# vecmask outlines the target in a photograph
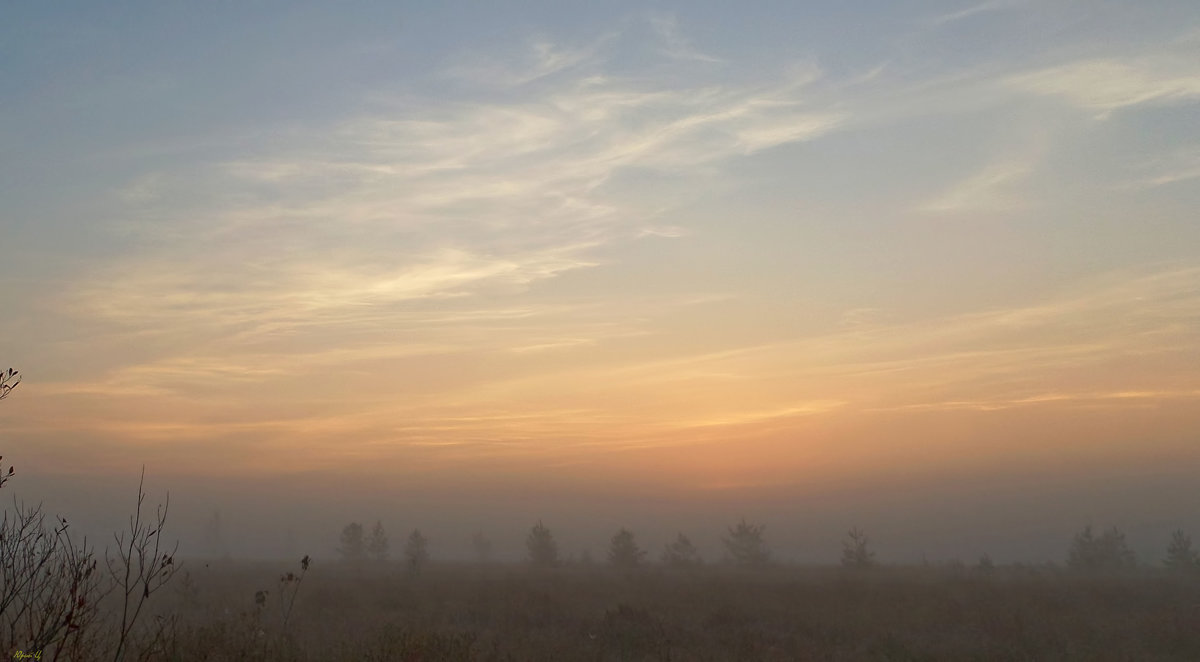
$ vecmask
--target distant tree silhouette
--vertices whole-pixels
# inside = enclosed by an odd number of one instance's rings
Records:
[[[983,573],[990,573],[995,569],[994,563],[989,554],[985,553],[980,557],[976,567],[977,570]]]
[[[1167,549],[1167,555],[1163,563],[1169,569],[1180,572],[1200,572],[1200,553],[1192,549],[1192,539],[1182,530],[1177,530],[1172,533],[1172,537]]]
[[[472,538],[472,547],[479,562],[486,564],[491,560],[492,548],[492,543],[490,539],[485,536],[482,532],[476,532]]]
[[[675,541],[666,545],[662,555],[662,562],[667,565],[675,567],[694,567],[703,563],[695,546],[685,535],[679,533]]]
[[[861,569],[875,566],[875,553],[869,550],[869,541],[865,534],[855,526],[848,533],[843,545],[841,562],[844,567]]]
[[[635,541],[633,533],[622,527],[612,538],[608,558],[610,564],[616,567],[629,568],[638,566],[647,553],[639,548]]]
[[[226,542],[224,532],[224,527],[221,516],[220,510],[215,510],[212,516],[205,525],[204,535],[205,539],[205,545],[211,558],[229,559],[230,555]]]
[[[1087,525],[1083,530],[1074,536],[1068,554],[1067,564],[1071,569],[1092,571],[1128,569],[1136,566],[1136,555],[1127,545],[1124,534],[1114,527],[1097,537],[1093,532],[1091,525]]]
[[[414,529],[405,544],[404,554],[410,571],[414,572],[418,572],[425,566],[429,559],[428,545],[428,541],[421,533],[418,529]]]
[[[372,530],[370,537],[366,540],[365,549],[366,553],[372,560],[379,561],[384,561],[388,558],[389,552],[389,541],[381,522],[377,520]]]
[[[745,566],[764,566],[770,562],[770,554],[764,539],[765,525],[748,524],[744,518],[735,527],[729,527],[729,536],[722,539],[730,558],[735,564]]]
[[[346,562],[357,563],[365,559],[365,548],[363,526],[355,521],[343,528],[341,536],[341,545],[338,551]]]
[[[559,561],[557,544],[549,529],[539,520],[537,524],[531,528],[526,541],[529,559],[532,564],[539,567],[552,567],[558,565]]]

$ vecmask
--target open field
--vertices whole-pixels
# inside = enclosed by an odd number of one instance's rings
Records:
[[[754,571],[712,566],[689,571],[650,567],[628,572],[597,566],[539,570],[523,566],[434,564],[414,576],[398,564],[358,568],[315,564],[302,581],[285,632],[280,579],[285,563],[189,563],[187,577],[179,576],[157,605],[160,613],[173,614],[161,659],[196,660],[1012,660],[1166,661],[1200,660],[1200,582],[1148,572],[1117,577],[1081,577],[1051,568],[1000,567],[988,574],[969,568],[878,568],[861,573],[831,568],[771,568]]]

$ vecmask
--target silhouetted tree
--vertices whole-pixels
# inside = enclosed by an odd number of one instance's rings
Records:
[[[533,565],[541,567],[554,567],[559,561],[557,544],[549,529],[539,520],[537,524],[531,528],[526,541],[529,559]]]
[[[343,529],[341,536],[341,546],[338,550],[344,560],[353,563],[361,562],[365,557],[365,549],[364,534],[362,525],[356,522],[352,522]]]
[[[662,557],[662,563],[676,567],[694,567],[703,563],[695,546],[685,535],[679,533],[675,541],[666,545]]]
[[[646,553],[637,546],[633,533],[622,527],[612,538],[608,558],[611,565],[618,567],[629,568],[638,566]]]
[[[770,560],[770,554],[764,539],[765,525],[756,525],[747,523],[744,518],[734,527],[729,527],[729,536],[721,538],[733,563],[744,566],[762,566],[768,564]]]
[[[419,572],[429,560],[428,544],[428,540],[420,533],[419,529],[414,529],[407,540],[405,545],[404,554],[410,571],[414,572]]]
[[[481,532],[477,532],[472,539],[472,546],[477,558],[480,563],[487,563],[490,561],[492,552],[492,542]]]
[[[1115,570],[1131,568],[1136,565],[1136,556],[1126,543],[1124,534],[1114,527],[1097,537],[1093,532],[1090,524],[1074,536],[1068,553],[1067,566],[1073,569],[1094,571],[1099,570]]]
[[[376,561],[384,561],[388,558],[389,550],[389,541],[381,522],[377,520],[373,528],[370,536],[366,542],[366,554],[372,559]]]
[[[843,542],[843,546],[841,562],[844,567],[855,568],[868,568],[875,565],[874,553],[868,549],[869,541],[865,534],[855,526],[848,533],[847,537]]]
[[[1195,572],[1200,571],[1200,553],[1192,549],[1192,539],[1182,530],[1177,530],[1172,533],[1171,540],[1167,548],[1167,555],[1164,561],[1164,565],[1171,570],[1183,572]]]
[[[994,563],[989,554],[985,553],[981,555],[981,556],[976,567],[979,572],[986,573],[991,573],[994,569]]]

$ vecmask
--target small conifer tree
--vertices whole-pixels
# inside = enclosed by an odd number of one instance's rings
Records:
[[[366,555],[363,529],[362,525],[356,522],[352,522],[343,529],[341,536],[341,545],[338,550],[344,561],[352,563],[357,563],[363,561]]]
[[[417,573],[426,565],[429,559],[428,544],[428,539],[424,537],[418,529],[414,529],[410,535],[405,545],[404,553],[410,571]]]
[[[526,541],[529,559],[532,564],[539,567],[553,567],[559,563],[557,544],[549,529],[539,520],[537,524],[531,528]]]
[[[608,557],[611,564],[616,567],[629,568],[638,566],[647,553],[639,548],[635,541],[633,533],[622,527],[612,538]]]
[[[875,553],[869,550],[869,541],[865,534],[855,526],[848,533],[847,537],[843,542],[843,546],[841,562],[844,567],[861,569],[875,566]]]
[[[389,552],[389,541],[385,531],[380,521],[377,521],[372,529],[371,535],[366,542],[366,553],[372,560],[379,561],[384,561],[388,558]]]
[[[729,527],[729,536],[722,539],[732,561],[738,565],[755,567],[766,566],[770,561],[770,554],[764,539],[765,525],[748,524],[743,518],[735,527]]]
[[[1180,572],[1200,572],[1200,553],[1192,549],[1192,538],[1181,530],[1177,530],[1172,533],[1171,540],[1167,548],[1167,555],[1163,563],[1169,569]]]
[[[662,557],[662,563],[675,567],[694,567],[703,563],[696,547],[685,535],[679,533],[675,541],[666,545]]]

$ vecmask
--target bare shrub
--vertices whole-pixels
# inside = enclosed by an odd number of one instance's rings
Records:
[[[130,530],[115,534],[116,556],[105,553],[107,578],[97,570],[98,560],[86,541],[77,546],[70,536],[67,520],[59,517],[57,526],[48,528],[40,508],[28,508],[17,504],[12,514],[6,512],[0,528],[0,635],[9,650],[37,650],[74,659],[96,659],[109,656],[119,661],[135,649],[140,659],[164,649],[173,620],[163,617],[156,618],[147,630],[136,630],[149,599],[171,580],[179,566],[174,563],[174,548],[164,553],[161,541],[167,515],[167,505],[160,506],[154,519],[144,520],[142,508],[146,497],[143,471],[135,514],[130,517]],[[111,609],[100,609],[114,600]]]
[[[295,600],[302,582],[310,566],[311,558],[307,555],[300,561],[301,569],[299,574],[290,571],[282,574],[279,581],[280,585],[278,593],[280,602],[281,620],[281,630],[286,634],[290,618],[294,608]]]
[[[5,399],[20,382],[20,377],[18,372],[10,368],[5,371],[0,372],[0,400]],[[0,463],[0,489],[14,475],[15,471],[13,467],[9,467],[7,473],[3,472],[3,465]],[[4,456],[0,456],[1,462]]]
[[[0,400],[6,398],[10,393],[20,382],[19,372],[11,368],[4,371],[0,371]]]
[[[0,636],[10,652],[22,649],[74,659],[101,659],[111,651],[113,661],[121,660],[135,647],[141,660],[163,652],[173,618],[155,617],[155,626],[148,632],[134,632],[148,600],[172,579],[178,568],[173,559],[178,544],[167,553],[161,543],[169,506],[169,495],[152,520],[144,519],[143,508],[146,497],[143,467],[135,510],[128,531],[115,533],[116,556],[105,555],[108,582],[102,580],[95,553],[84,540],[78,547],[70,536],[67,520],[59,516],[57,526],[47,527],[40,507],[28,508],[15,502],[12,514],[5,512],[0,527]],[[0,374],[0,399],[7,397],[20,381],[17,371],[10,369]],[[101,603],[107,604],[110,596],[119,601],[119,608],[101,612]],[[108,637],[102,633],[109,621],[100,617],[110,612],[114,615]],[[0,478],[0,486],[14,475],[12,468]]]
[[[76,650],[91,635],[97,616],[97,603],[102,596],[94,554],[85,541],[79,547],[71,540],[66,519],[59,518],[57,526],[47,527],[40,507],[29,508],[14,502],[13,514],[5,513],[0,529],[0,638],[8,650]]]
[[[143,466],[135,512],[131,517],[128,531],[114,534],[116,545],[116,558],[105,555],[110,576],[113,580],[115,593],[121,601],[120,622],[114,660],[120,660],[129,642],[131,633],[149,599],[172,579],[180,567],[173,562],[178,543],[167,553],[162,546],[162,536],[169,508],[169,494],[163,504],[159,506],[155,518],[148,520],[143,519],[143,506],[145,499]]]

